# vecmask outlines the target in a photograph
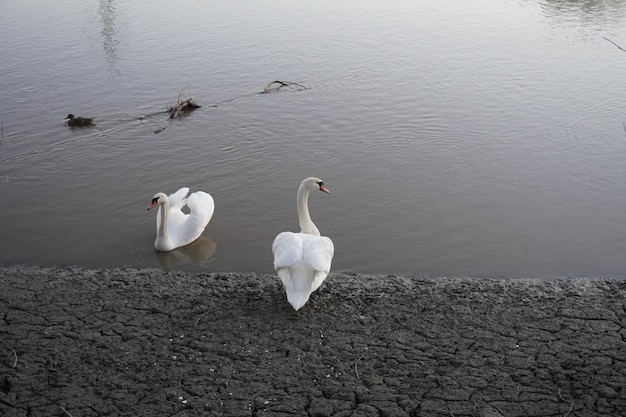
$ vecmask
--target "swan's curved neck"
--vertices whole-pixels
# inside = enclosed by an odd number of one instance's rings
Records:
[[[169,202],[164,202],[166,203],[161,204],[159,214],[160,212],[159,227],[157,233],[157,238],[163,238],[167,237],[167,225],[168,225],[167,221],[169,210]]]
[[[319,231],[313,222],[310,216],[308,206],[308,199],[310,188],[306,187],[304,183],[298,188],[297,199],[297,207],[300,229],[301,227],[301,233],[305,233],[319,236],[320,232]]]

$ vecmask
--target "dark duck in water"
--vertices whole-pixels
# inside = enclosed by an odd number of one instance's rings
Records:
[[[65,121],[66,121],[66,125],[72,127],[86,127],[95,126],[92,119],[91,118],[77,117],[70,113],[66,118]]]

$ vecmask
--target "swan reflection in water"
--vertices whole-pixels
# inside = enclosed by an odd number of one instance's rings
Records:
[[[200,236],[198,239],[187,245],[166,252],[155,250],[155,253],[159,263],[164,270],[169,270],[174,266],[187,265],[191,264],[196,265],[200,265],[207,261],[214,253],[216,248],[216,244],[209,236]]]

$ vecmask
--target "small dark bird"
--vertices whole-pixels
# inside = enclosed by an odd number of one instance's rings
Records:
[[[70,113],[66,118],[65,120],[67,125],[71,127],[86,127],[95,126],[92,119],[91,118],[77,117]]]

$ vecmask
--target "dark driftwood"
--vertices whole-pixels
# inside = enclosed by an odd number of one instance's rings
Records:
[[[189,113],[203,106],[194,102],[193,98],[190,98],[181,102],[180,101],[174,106],[168,108],[165,112],[169,114],[169,119],[174,119],[180,117]],[[154,130],[156,135],[161,132],[167,128],[167,125]],[[153,114],[158,114],[157,112]]]
[[[196,109],[202,107],[194,102],[192,97],[180,103],[175,106],[171,107],[167,110],[169,114],[169,119],[173,119],[180,116],[180,115],[188,113]]]
[[[270,91],[274,89],[279,89],[283,87],[296,87],[303,90],[307,89],[307,87],[303,85],[296,83],[292,82],[275,80],[275,81],[270,82],[261,93],[262,94],[268,93]],[[277,87],[271,87],[275,84],[279,84],[278,85]]]

